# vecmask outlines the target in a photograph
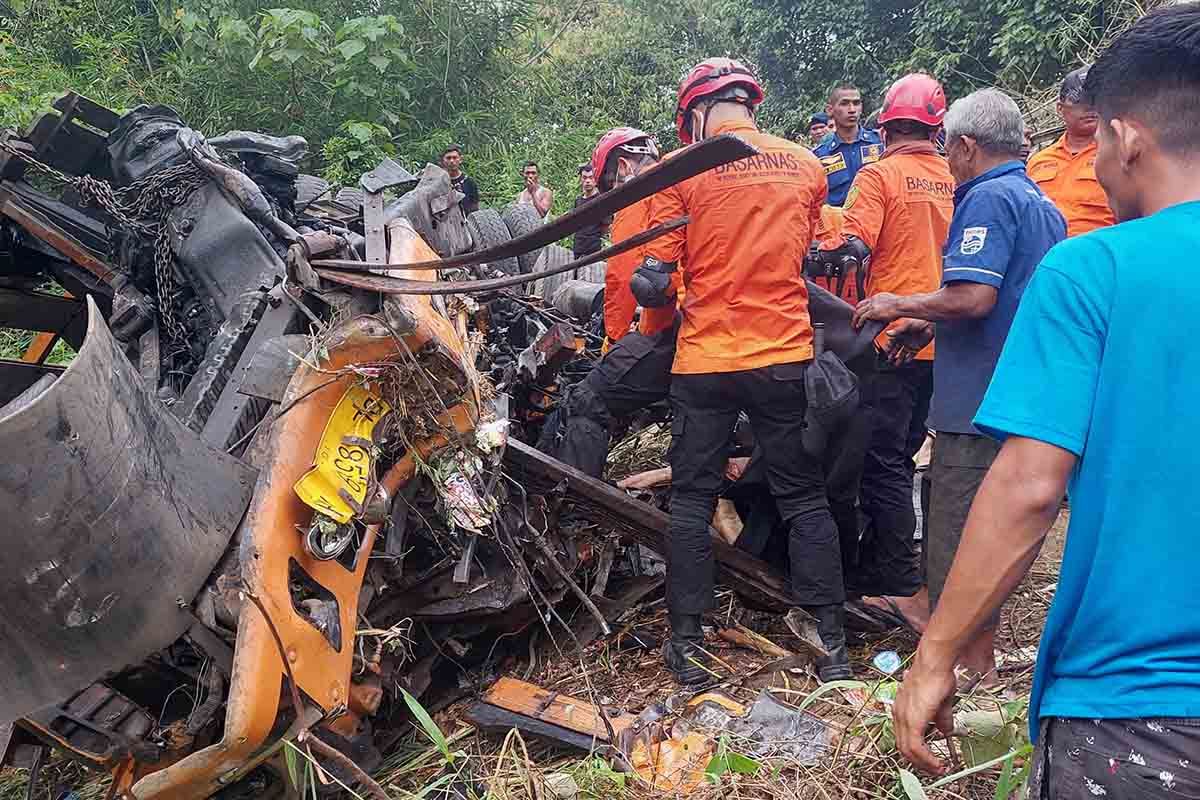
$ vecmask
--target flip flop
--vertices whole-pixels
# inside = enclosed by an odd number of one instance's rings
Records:
[[[881,608],[863,603],[861,600],[850,600],[844,604],[846,615],[845,627],[849,630],[864,633],[883,633],[894,630],[901,629],[917,634],[915,629],[892,600],[884,596],[883,600],[889,608]]]

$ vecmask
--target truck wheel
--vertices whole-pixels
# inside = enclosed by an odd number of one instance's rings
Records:
[[[571,251],[561,246],[552,244],[543,248],[539,258],[532,272],[537,273],[566,264],[573,260],[573,255]],[[530,293],[541,297],[548,305],[560,285],[573,277],[571,273],[567,272],[540,279],[533,284]]]
[[[509,204],[502,213],[504,222],[513,239],[529,234],[542,226],[543,222],[537,211],[532,205],[524,204]],[[538,248],[517,256],[521,272],[527,274],[532,272],[544,248]]]
[[[318,176],[306,174],[298,174],[294,183],[296,194],[294,208],[296,213],[301,213],[314,201],[328,192],[330,184]]]
[[[338,191],[334,198],[336,202],[358,211],[362,210],[364,199],[364,192],[361,188],[355,187],[344,187]]]
[[[508,243],[512,238],[499,212],[492,208],[476,210],[468,216],[467,225],[474,243],[474,251],[482,250]],[[490,262],[490,266],[506,275],[515,275],[520,273],[519,262],[515,256]]]

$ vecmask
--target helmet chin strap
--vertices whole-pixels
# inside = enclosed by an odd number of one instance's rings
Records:
[[[697,105],[692,109],[693,119],[692,127],[693,131],[693,141],[703,141],[706,137],[707,113],[701,107],[703,103]]]

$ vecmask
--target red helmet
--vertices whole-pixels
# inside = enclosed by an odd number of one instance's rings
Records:
[[[685,144],[691,144],[694,140],[686,114],[696,101],[732,86],[744,86],[749,92],[748,104],[753,108],[764,100],[764,91],[749,68],[737,60],[723,57],[716,57],[704,60],[692,68],[679,86],[677,97],[676,123],[681,141]]]
[[[880,125],[895,120],[913,120],[931,126],[937,126],[941,124],[948,108],[944,91],[939,82],[931,76],[923,73],[912,73],[896,81],[887,92],[878,120]]]
[[[613,150],[619,147],[624,147],[634,152],[640,152],[657,157],[658,151],[650,135],[642,130],[630,127],[619,127],[609,131],[600,138],[593,152],[591,160],[591,167],[598,185],[602,180],[609,157]],[[629,147],[629,143],[643,139],[648,141],[644,148],[640,147]],[[605,190],[610,187],[600,186]]]

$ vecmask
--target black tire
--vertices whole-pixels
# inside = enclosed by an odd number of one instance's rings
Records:
[[[317,176],[306,174],[298,174],[294,183],[296,194],[294,206],[296,213],[300,213],[314,201],[328,192],[330,188],[330,183]]]
[[[569,263],[573,260],[573,253],[565,247],[553,244],[544,247],[534,269],[535,273],[540,272]],[[530,292],[543,298],[546,303],[551,302],[555,292],[562,283],[572,278],[572,274],[568,272],[549,276],[534,283]]]
[[[532,205],[524,204],[509,204],[502,213],[503,220],[512,238],[515,239],[533,232],[542,226],[543,222],[537,211]],[[528,274],[533,271],[544,248],[538,248],[517,256],[522,273]]]
[[[361,188],[355,187],[344,187],[338,191],[334,198],[335,201],[350,208],[361,211],[363,206],[364,198],[364,192]]]
[[[499,212],[494,209],[487,208],[472,212],[467,219],[467,226],[474,244],[474,251],[482,250],[508,243],[512,238]],[[490,267],[507,275],[515,275],[520,273],[519,262],[515,256],[490,262]]]

